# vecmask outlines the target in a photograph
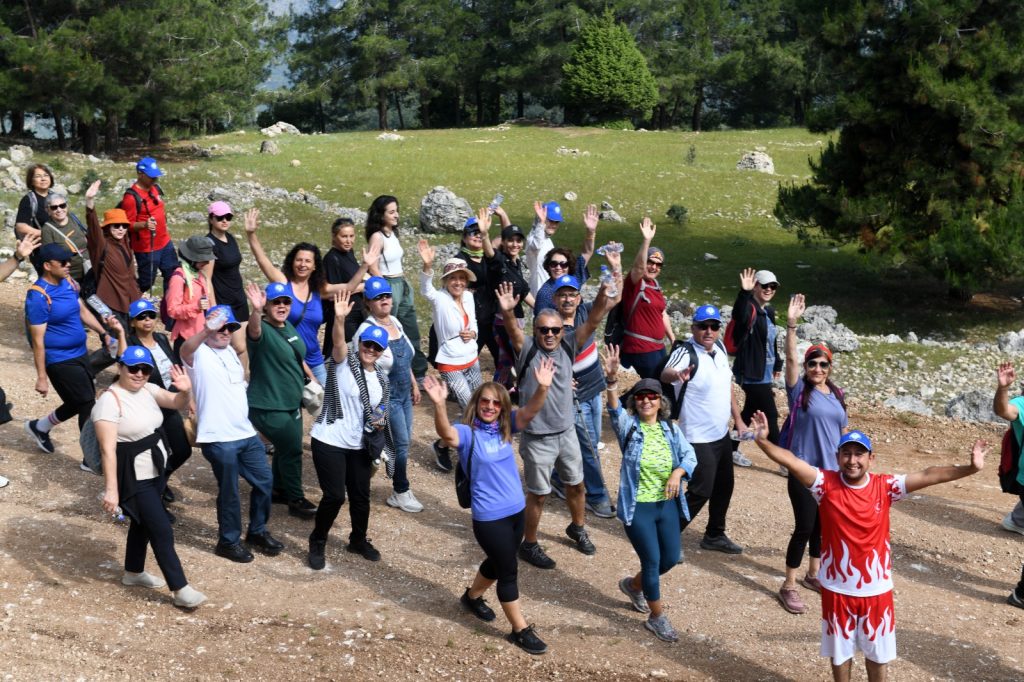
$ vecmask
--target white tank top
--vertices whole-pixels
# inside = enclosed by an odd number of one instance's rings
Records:
[[[378,267],[383,277],[399,277],[403,275],[402,260],[404,250],[397,235],[394,232],[389,236],[382,231],[379,233],[383,239],[383,248],[380,260],[378,262]]]

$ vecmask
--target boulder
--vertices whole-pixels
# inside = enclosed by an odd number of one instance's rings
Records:
[[[767,153],[760,151],[745,152],[736,165],[736,170],[752,170],[771,174],[775,174],[774,164],[772,159]]]
[[[273,140],[265,140],[261,142],[259,153],[263,154],[267,154],[276,155],[280,153],[278,146]]]
[[[608,222],[623,223],[626,221],[615,211],[610,209],[608,210],[602,210],[599,214],[599,219]]]
[[[920,399],[916,397],[905,395],[891,397],[883,403],[885,407],[892,408],[900,412],[908,412],[924,416],[932,416],[934,411]]]
[[[1012,331],[1002,334],[997,337],[997,341],[1000,352],[1005,353],[1024,353],[1024,329],[1017,331]]]
[[[8,155],[11,161],[15,164],[23,164],[33,157],[33,151],[31,147],[24,145],[13,145],[9,148]]]
[[[420,230],[429,233],[459,233],[467,219],[473,215],[471,206],[467,200],[457,196],[450,190],[442,186],[438,186],[431,189],[423,199],[421,203],[419,218]]]
[[[719,260],[717,256],[711,253],[703,253],[703,260],[706,262],[711,262]]]
[[[301,161],[297,159],[293,159],[292,161],[291,159],[290,165],[293,167],[298,167],[301,165]]]
[[[12,166],[12,162],[8,158],[4,157],[0,157],[0,169],[3,169]]]
[[[281,121],[279,121],[274,124],[266,128],[261,129],[261,133],[270,137],[274,137],[283,134],[289,134],[300,135],[301,133],[296,127],[288,123]]]
[[[229,203],[237,203],[237,195],[230,190],[222,187],[213,187],[207,195],[207,199],[212,202],[217,201],[224,201]]]
[[[945,412],[947,417],[964,421],[1005,423],[992,412],[992,392],[983,390],[973,390],[958,395],[946,405]]]
[[[601,210],[604,211],[610,211],[614,209],[613,205],[611,204],[607,201],[602,201],[601,204]]]
[[[804,321],[797,329],[797,334],[799,338],[807,340],[819,340],[826,341],[836,352],[849,352],[856,351],[859,347],[859,340],[854,332],[841,323],[836,322],[838,315],[834,308],[827,306],[811,306],[806,309],[803,317]]]
[[[405,139],[405,137],[399,134],[391,132],[383,132],[378,135],[376,139],[380,141],[401,141]]]
[[[189,211],[176,216],[182,223],[206,223],[207,219],[207,215],[199,211]]]
[[[569,191],[564,194],[564,199],[567,201],[576,201],[578,197],[576,193],[571,191]]]

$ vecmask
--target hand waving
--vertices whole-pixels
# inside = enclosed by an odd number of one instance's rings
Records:
[[[448,388],[446,383],[431,375],[424,377],[423,387],[429,398],[435,406],[443,406],[448,394]]]
[[[751,291],[754,287],[755,281],[754,277],[756,272],[754,268],[745,268],[740,274],[741,288],[745,291]]]
[[[255,234],[258,228],[258,222],[260,213],[258,208],[251,208],[244,213],[244,229],[247,234]]]
[[[511,282],[502,282],[496,291],[497,298],[500,308],[504,311],[513,309],[519,301],[519,297],[514,295],[514,288]]]
[[[796,293],[790,300],[787,315],[787,322],[789,326],[793,326],[797,325],[806,308],[804,295],[801,293]]]
[[[534,374],[539,386],[550,387],[554,378],[556,366],[554,359],[550,358],[543,358],[534,369]]]
[[[654,239],[656,232],[656,225],[651,220],[649,216],[645,216],[641,222],[640,229],[643,237],[645,241],[650,242]]]
[[[335,293],[333,301],[334,307],[334,311],[336,319],[342,319],[346,318],[353,308],[354,304],[349,291],[346,290]]]
[[[1008,388],[1015,382],[1016,378],[1015,369],[1012,362],[1006,362],[1000,364],[997,369],[997,380],[1000,387]]]
[[[418,242],[418,248],[421,259],[426,267],[431,267],[436,256],[435,250],[426,239],[420,239]]]

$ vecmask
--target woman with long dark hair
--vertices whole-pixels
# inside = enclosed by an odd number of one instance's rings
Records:
[[[180,243],[178,248],[180,263],[167,280],[167,290],[165,294],[167,313],[175,321],[170,334],[176,352],[181,346],[190,337],[202,330],[205,323],[205,311],[217,304],[216,300],[204,271],[215,258],[213,246],[205,235],[194,235]]]

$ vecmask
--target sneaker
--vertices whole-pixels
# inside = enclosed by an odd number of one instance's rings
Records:
[[[317,510],[317,506],[312,503],[304,497],[288,502],[288,511],[289,515],[302,519],[307,520],[313,519],[316,515]]]
[[[277,556],[284,549],[284,544],[276,539],[267,531],[260,533],[248,532],[245,538],[245,543],[257,549],[267,556]]]
[[[553,494],[560,498],[562,500],[566,500],[566,495],[564,490],[564,486],[561,482],[557,482],[553,480],[550,481],[551,487]]]
[[[603,518],[607,519],[611,518],[615,518],[615,511],[611,504],[606,500],[601,502],[595,503],[586,502],[586,509],[599,518]]]
[[[440,440],[435,440],[433,444],[433,450],[435,454],[436,467],[445,473],[453,471],[453,466],[450,453],[450,448],[443,446]]]
[[[665,614],[663,614],[660,616],[652,616],[647,619],[644,624],[646,628],[662,641],[671,642],[678,642],[678,635]]]
[[[752,467],[752,461],[742,454],[738,449],[732,452],[732,457],[734,465],[742,467]]]
[[[538,655],[546,653],[547,649],[547,645],[535,635],[534,626],[531,625],[518,632],[512,632],[507,637],[508,641],[519,647],[528,653],[534,655]]]
[[[253,561],[253,554],[239,543],[229,545],[225,545],[218,543],[214,550],[216,555],[238,563],[248,563]]]
[[[790,588],[782,587],[778,593],[778,597],[784,609],[791,614],[802,614],[806,612],[806,607],[799,594],[795,588]]]
[[[705,535],[700,542],[700,547],[703,549],[723,552],[729,554],[742,554],[743,548],[732,541],[724,534],[717,537],[709,537]]]
[[[816,577],[809,575],[804,575],[799,581],[804,587],[820,594],[822,590],[820,581]]]
[[[188,585],[174,592],[173,601],[174,605],[182,608],[191,609],[197,608],[201,604],[206,601],[206,596],[202,593]]]
[[[307,560],[309,567],[314,570],[323,570],[325,567],[325,550],[326,540],[318,540],[311,537],[309,540],[309,550]]]
[[[575,543],[577,550],[586,555],[594,555],[596,552],[596,547],[589,538],[588,532],[584,526],[580,526],[570,523],[565,531],[567,536]]]
[[[1001,525],[1004,530],[1017,533],[1024,535],[1024,527],[1017,525],[1013,520],[1011,512],[1003,518]]]
[[[529,544],[524,541],[520,546],[518,553],[519,558],[538,568],[545,569],[552,569],[556,567],[556,562],[550,558],[538,543]]]
[[[129,586],[138,586],[150,588],[161,588],[167,585],[165,581],[144,571],[140,573],[135,573],[125,572],[121,580],[122,585]]]
[[[1007,603],[1018,608],[1024,609],[1024,599],[1018,596],[1016,589],[1013,589],[1007,599]]]
[[[6,487],[9,483],[8,479],[2,476],[0,476],[0,488]]]
[[[38,430],[37,426],[38,420],[32,420],[25,423],[25,430],[35,441],[40,449],[49,454],[55,453],[55,448],[50,438],[49,434]]]
[[[369,561],[375,562],[380,560],[381,556],[378,550],[374,548],[369,539],[364,539],[356,543],[350,542],[346,545],[346,550],[351,553],[360,554],[365,559]]]
[[[423,511],[424,507],[416,498],[410,489],[402,493],[397,493],[393,492],[386,501],[389,506],[394,507],[406,512],[415,513]]]
[[[496,614],[486,603],[482,596],[474,599],[469,597],[468,587],[460,599],[462,606],[471,613],[481,620],[486,622],[490,622],[496,620]]]
[[[288,500],[282,491],[278,489],[272,489],[271,500],[272,504],[288,505]]]
[[[5,404],[5,408],[0,414],[0,425],[2,425],[12,421],[13,417],[11,413],[14,406],[13,403],[7,402]]]
[[[633,578],[632,576],[625,576],[618,584],[620,589],[629,599],[634,610],[643,613],[650,613],[650,609],[642,590],[634,591],[631,586]]]

